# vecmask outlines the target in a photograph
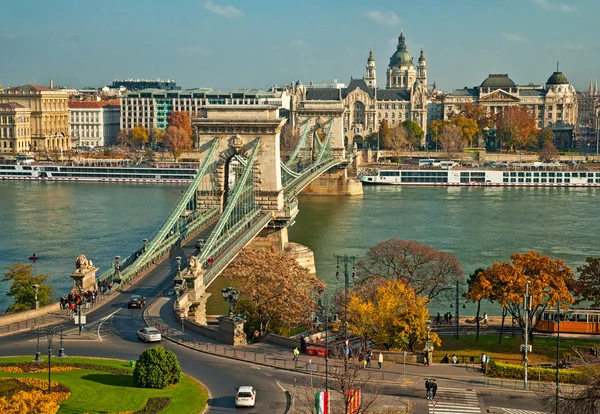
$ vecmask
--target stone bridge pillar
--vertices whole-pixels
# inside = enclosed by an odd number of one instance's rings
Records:
[[[277,107],[268,105],[247,105],[242,106],[232,105],[209,105],[201,109],[198,117],[192,119],[192,126],[196,130],[202,159],[208,154],[212,140],[217,137],[219,141],[218,151],[219,157],[211,170],[216,173],[206,177],[200,185],[198,201],[200,206],[223,208],[223,197],[227,187],[225,169],[235,154],[247,157],[255,140],[260,137],[260,145],[255,162],[255,180],[254,185],[257,191],[256,201],[263,211],[281,211],[284,207],[283,192],[280,161],[280,132],[286,120],[279,117]],[[216,195],[204,189],[214,188],[216,183],[217,189]]]

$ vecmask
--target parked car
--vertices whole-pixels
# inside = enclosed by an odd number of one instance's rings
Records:
[[[256,400],[256,390],[251,386],[240,386],[237,391],[235,399],[235,403],[236,407],[254,407]]]
[[[156,328],[152,327],[147,327],[138,331],[137,334],[138,338],[144,341],[145,342],[160,342],[162,338],[160,333]]]
[[[136,295],[132,295],[129,300],[128,303],[128,308],[132,308],[136,307],[138,308],[142,308],[146,305],[144,296]]]

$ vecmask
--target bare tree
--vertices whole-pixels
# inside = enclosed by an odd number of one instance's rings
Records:
[[[406,129],[403,124],[400,124],[390,129],[389,144],[390,142],[390,151],[391,149],[397,161],[399,164],[402,152],[409,144],[407,138]]]
[[[446,153],[449,159],[454,158],[457,152],[462,152],[464,146],[464,142],[462,137],[462,133],[461,129],[457,126],[452,124],[448,124],[443,127],[441,136],[439,137],[439,141],[442,147]]]
[[[280,135],[280,147],[282,156],[287,157],[290,155],[298,143],[299,141],[299,136],[298,131],[293,130],[290,124],[286,123],[282,128]]]
[[[330,414],[365,414],[369,413],[373,414],[377,411],[373,404],[379,394],[379,386],[371,380],[369,372],[363,369],[361,364],[352,362],[348,362],[344,365],[336,365],[330,366],[328,375],[330,410]],[[295,412],[307,414],[311,414],[315,412],[315,392],[325,390],[324,383],[318,388],[313,388],[309,386],[300,387],[295,389]],[[360,400],[355,392],[360,391]]]
[[[600,385],[600,369],[598,365],[594,365],[598,361],[593,361],[593,358],[576,349],[572,350],[577,357],[578,362],[582,364],[583,380],[581,385],[576,387],[560,387],[556,390],[548,389],[543,393],[542,400],[545,406],[549,408],[551,412],[559,412],[562,414],[598,414],[600,411]],[[558,402],[558,410],[556,408]]]
[[[539,150],[538,155],[541,161],[546,162],[551,162],[556,160],[560,158],[560,154],[556,147],[550,143],[551,144],[546,144],[544,147]]]

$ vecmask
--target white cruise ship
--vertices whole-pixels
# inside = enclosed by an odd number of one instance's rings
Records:
[[[360,181],[366,185],[391,185],[430,186],[565,186],[600,187],[600,171],[577,171],[543,170],[528,171],[504,170],[443,170],[425,169],[389,170],[366,171],[359,175]]]
[[[0,165],[0,180],[37,180],[60,181],[82,181],[105,182],[155,182],[186,183],[192,181],[198,170],[194,168],[162,168],[131,166],[133,167],[110,167],[88,166],[42,165],[18,165]]]

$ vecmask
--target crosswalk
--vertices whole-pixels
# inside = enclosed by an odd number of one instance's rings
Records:
[[[455,388],[443,387],[439,387],[434,400],[429,400],[429,414],[481,414],[481,409],[476,391]]]
[[[490,407],[491,412],[495,412],[509,414],[547,414],[547,413],[536,411],[526,410],[507,408],[494,407]]]

